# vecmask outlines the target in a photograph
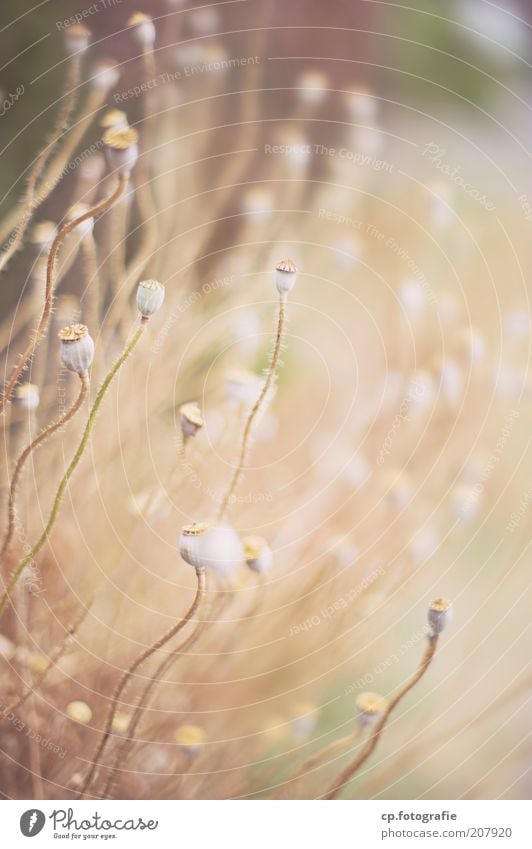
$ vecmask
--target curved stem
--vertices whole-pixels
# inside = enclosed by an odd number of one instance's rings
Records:
[[[281,349],[286,312],[286,296],[280,295],[279,303],[278,323],[273,355],[266,379],[260,393],[247,419],[242,438],[239,458],[225,495],[221,503],[217,516],[217,522],[223,521],[231,499],[237,487],[244,468],[246,456],[252,429],[255,420],[276,376]]]
[[[33,451],[56,432],[60,428],[71,420],[81,408],[88,393],[90,382],[89,376],[86,371],[80,378],[81,382],[79,393],[75,401],[58,420],[50,425],[31,442],[26,447],[20,455],[16,463],[10,487],[8,506],[8,519],[6,532],[0,553],[0,560],[8,549],[14,535],[16,516],[16,503],[19,481],[24,466]]]
[[[77,798],[83,798],[92,781],[94,775],[100,763],[112,731],[112,727],[120,699],[126,687],[137,670],[140,666],[182,630],[192,618],[198,609],[205,593],[206,579],[204,570],[196,569],[197,583],[196,595],[193,602],[184,617],[177,622],[154,643],[141,653],[122,676],[115,690],[103,733],[90,767]]]
[[[79,56],[73,56],[68,65],[68,74],[66,84],[66,94],[50,139],[48,143],[38,155],[29,176],[27,185],[22,204],[21,216],[16,226],[16,233],[8,248],[0,258],[0,271],[5,267],[9,260],[20,247],[33,214],[39,204],[39,199],[36,195],[36,188],[37,182],[44,169],[52,151],[65,130],[71,113],[75,104],[79,80],[81,63]],[[8,226],[7,233],[11,229],[10,222],[8,218],[2,228],[2,235]],[[12,220],[14,226],[16,221],[15,216]],[[14,216],[18,215],[15,209]]]
[[[59,248],[63,239],[82,222],[101,213],[113,204],[124,193],[127,182],[127,176],[119,175],[117,188],[112,194],[94,207],[63,226],[54,239],[48,257],[44,307],[33,339],[31,339],[13,370],[12,375],[0,401],[0,413],[2,412],[22,372],[33,355],[46,333],[52,310],[54,291],[54,272]]]
[[[366,744],[358,755],[353,761],[340,775],[322,798],[327,799],[334,799],[370,756],[376,747],[392,712],[404,697],[418,682],[428,669],[437,648],[438,636],[431,635],[428,640],[427,646],[417,671],[412,677],[390,700],[386,711],[377,724]]]
[[[141,337],[145,325],[141,324],[131,341],[111,368],[101,385],[91,408],[83,435],[76,451],[59,485],[47,524],[43,532],[31,550],[20,562],[10,579],[0,603],[0,617],[3,612],[14,588],[25,567],[31,562],[47,540],[57,518],[66,489],[70,479],[80,461],[88,442],[102,402],[106,392],[116,374],[132,352]]]

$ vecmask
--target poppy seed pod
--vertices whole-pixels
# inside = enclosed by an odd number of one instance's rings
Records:
[[[452,619],[452,606],[450,601],[444,598],[440,598],[433,601],[429,607],[428,616],[429,623],[432,629],[433,635],[438,635],[442,633],[445,628],[449,625]]]
[[[244,555],[239,537],[229,525],[222,525],[214,527],[204,523],[185,526],[182,530],[179,542],[179,550],[183,559],[198,571],[208,571],[217,574],[222,577],[230,577],[234,572],[244,561]]]
[[[40,399],[39,389],[37,385],[30,383],[26,383],[17,386],[14,393],[14,400],[20,408],[30,411],[37,409]]]
[[[75,229],[82,238],[92,234],[94,226],[94,218],[90,217],[79,223]],[[83,203],[78,203],[69,210],[67,217],[69,223],[87,212],[90,208],[89,206]]]
[[[357,719],[362,728],[368,728],[375,724],[384,714],[388,706],[387,700],[383,697],[376,693],[370,692],[363,692],[358,695],[355,702],[357,713]]]
[[[113,129],[124,129],[128,127],[128,121],[126,113],[124,111],[116,109],[110,109],[105,112],[100,121],[100,125],[104,130]]]
[[[76,700],[69,703],[66,708],[66,713],[69,718],[81,724],[88,724],[92,718],[92,710],[85,702]]]
[[[182,725],[175,731],[175,741],[189,758],[196,758],[201,754],[208,739],[206,731],[201,727],[194,725]]]
[[[184,440],[193,437],[194,437],[203,426],[204,423],[200,408],[197,403],[191,402],[182,405],[179,409],[181,428]]]
[[[91,32],[87,27],[80,23],[74,23],[65,30],[64,39],[64,43],[65,49],[68,55],[73,55],[79,53],[85,52],[88,48]]]
[[[259,536],[250,536],[243,539],[242,542],[246,565],[253,571],[260,574],[265,574],[270,570],[273,560],[273,554],[266,540]]]
[[[297,274],[297,269],[294,263],[291,259],[287,259],[280,262],[276,267],[276,271],[275,280],[278,291],[281,296],[287,295],[291,290],[296,282]]]
[[[60,355],[62,365],[69,370],[76,373],[81,376],[85,375],[92,363],[94,355],[94,343],[90,335],[86,326],[81,324],[75,324],[66,327],[59,331],[58,336],[61,342]]]
[[[147,319],[157,312],[162,305],[165,295],[165,286],[158,281],[150,279],[139,283],[137,290],[136,300],[138,309],[143,319]]]
[[[115,63],[109,59],[103,59],[94,66],[94,72],[90,81],[96,88],[102,91],[107,92],[114,88],[117,84],[120,78],[120,72]]]
[[[156,34],[156,30],[151,16],[141,12],[136,12],[128,19],[128,24],[136,41],[143,50],[152,50],[155,42]]]
[[[103,137],[108,164],[111,169],[115,169],[125,174],[129,174],[135,165],[138,157],[138,134],[135,129],[128,127],[123,128],[115,128],[107,130]]]

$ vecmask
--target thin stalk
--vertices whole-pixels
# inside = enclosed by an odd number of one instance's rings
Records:
[[[70,479],[81,459],[87,445],[103,399],[114,377],[132,352],[142,335],[145,325],[141,324],[130,343],[126,347],[121,355],[111,368],[101,385],[91,408],[82,438],[74,455],[59,485],[48,521],[43,532],[28,554],[21,560],[10,579],[0,603],[0,616],[2,615],[12,592],[25,568],[35,557],[47,540],[58,516],[61,504]]]
[[[357,742],[361,735],[362,731],[361,726],[357,726],[354,732],[351,733],[331,742],[305,761],[296,772],[292,778],[288,780],[287,784],[294,784],[327,760],[331,756]],[[287,788],[286,786],[277,794],[277,798],[285,798],[287,794]]]
[[[49,142],[38,155],[30,172],[24,197],[20,209],[20,217],[17,223],[16,217],[18,212],[17,207],[12,215],[7,219],[1,228],[2,232],[1,238],[5,237],[14,226],[16,226],[15,235],[8,248],[0,258],[0,271],[4,268],[12,256],[19,248],[22,243],[25,233],[35,211],[39,205],[36,193],[37,182],[44,169],[52,151],[67,127],[69,118],[75,105],[80,74],[81,62],[80,56],[73,56],[68,64],[66,86],[66,93]]]
[[[25,463],[36,448],[49,438],[60,428],[71,420],[82,406],[87,396],[90,384],[89,376],[87,372],[80,377],[81,383],[79,393],[75,401],[58,420],[51,424],[44,430],[31,442],[25,448],[20,455],[16,463],[11,482],[9,495],[8,508],[7,526],[0,554],[0,560],[8,550],[14,534],[16,518],[16,504],[19,480]]]
[[[376,725],[366,744],[352,762],[340,775],[322,798],[327,799],[334,799],[371,755],[378,743],[384,729],[392,712],[400,702],[420,680],[426,672],[435,654],[438,642],[438,635],[431,635],[428,640],[427,646],[417,671],[407,683],[390,699],[386,711]]]
[[[150,646],[138,655],[128,669],[122,676],[113,695],[103,734],[97,748],[90,767],[77,798],[82,798],[90,786],[94,775],[99,765],[112,732],[112,726],[122,694],[137,670],[143,663],[163,647],[188,624],[199,608],[205,592],[206,584],[205,569],[196,569],[197,587],[194,601],[183,618],[179,620],[164,634]]]
[[[58,251],[63,239],[82,222],[103,212],[115,203],[124,193],[127,183],[127,177],[121,174],[118,179],[118,184],[114,192],[98,204],[62,227],[54,239],[48,256],[46,286],[45,291],[45,300],[41,318],[33,336],[13,370],[12,375],[0,401],[0,414],[1,414],[22,372],[45,336],[52,311],[54,292],[54,274]]]
[[[286,295],[280,295],[277,331],[272,359],[261,391],[247,419],[242,438],[239,458],[228,487],[219,509],[216,521],[221,522],[225,516],[231,499],[237,487],[243,471],[253,424],[268,393],[275,379],[281,351],[286,313]]]
[[[19,709],[26,701],[30,696],[35,694],[39,686],[43,684],[48,675],[57,665],[64,655],[70,642],[80,628],[89,612],[92,604],[88,604],[82,611],[78,617],[67,629],[66,635],[51,656],[49,664],[46,667],[25,690],[20,697],[7,706],[0,714],[0,718],[5,718],[11,713]]]

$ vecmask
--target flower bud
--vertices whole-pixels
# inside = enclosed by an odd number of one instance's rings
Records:
[[[296,282],[297,274],[297,269],[294,263],[291,259],[287,259],[280,262],[276,267],[276,271],[275,280],[278,291],[281,296],[284,296],[290,292]]]
[[[136,12],[128,19],[128,25],[131,29],[133,35],[138,44],[142,49],[147,51],[152,50],[155,42],[156,34],[156,30],[151,16],[141,12]]]
[[[124,111],[116,109],[110,109],[105,112],[100,121],[100,125],[104,130],[113,129],[124,129],[128,127],[128,121],[126,113]]]
[[[193,725],[182,725],[175,731],[175,740],[189,758],[194,759],[198,757],[203,751],[208,738],[205,730],[199,726]]]
[[[108,164],[111,169],[115,169],[128,176],[135,165],[138,158],[138,133],[132,127],[108,129],[103,137]]]
[[[157,312],[162,305],[165,295],[165,290],[164,285],[157,281],[150,279],[139,283],[137,290],[136,302],[140,313],[143,319],[147,319]]]
[[[198,571],[209,571],[225,578],[230,577],[234,572],[244,561],[244,555],[239,537],[233,529],[227,525],[212,527],[205,523],[197,523],[183,527],[179,541],[179,548],[181,557]]]
[[[363,729],[369,728],[382,718],[388,706],[387,700],[378,694],[371,692],[361,692],[356,699],[355,704],[357,712],[357,718],[360,725]]]
[[[248,567],[253,571],[260,574],[265,574],[270,570],[273,560],[273,554],[266,540],[259,536],[249,536],[242,540],[245,561]]]
[[[88,724],[92,718],[92,710],[85,702],[76,700],[69,703],[66,708],[66,713],[69,718],[81,724]]]
[[[181,428],[184,440],[195,436],[199,430],[203,427],[204,421],[198,404],[193,402],[182,405],[179,409]]]
[[[440,598],[433,601],[429,607],[428,616],[428,620],[433,632],[433,635],[438,635],[442,633],[445,628],[449,625],[452,619],[452,606],[450,601],[444,598]]]
[[[14,397],[15,403],[22,409],[30,411],[37,409],[40,399],[39,389],[37,385],[29,383],[19,385],[15,388]]]
[[[94,355],[94,342],[88,332],[88,328],[84,325],[80,324],[75,324],[66,327],[59,331],[58,335],[61,344],[60,349],[60,356],[62,365],[70,371],[74,372],[81,376],[85,375],[92,363]]]
[[[86,26],[81,23],[74,23],[65,30],[64,39],[64,43],[65,49],[68,55],[72,55],[85,52],[88,48],[91,32]]]

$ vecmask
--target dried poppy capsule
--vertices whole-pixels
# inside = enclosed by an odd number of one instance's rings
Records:
[[[260,574],[266,574],[270,569],[272,564],[273,558],[272,552],[266,540],[259,536],[250,536],[243,539],[242,542],[246,564],[251,570]]]
[[[201,754],[208,738],[205,730],[199,726],[193,725],[182,725],[175,731],[175,741],[183,750],[188,757],[195,758]]]
[[[143,50],[152,50],[154,45],[156,36],[156,30],[151,16],[141,12],[136,12],[128,19],[128,24],[136,41]]]
[[[363,692],[357,696],[355,703],[358,721],[362,728],[368,728],[375,724],[384,714],[388,706],[387,700],[383,697],[376,693],[370,692]]]
[[[438,635],[442,633],[445,628],[449,625],[452,619],[452,606],[450,601],[444,598],[440,598],[433,601],[429,607],[428,616],[428,620],[434,635]]]
[[[184,440],[194,437],[203,426],[204,423],[200,408],[197,403],[192,402],[181,405],[179,409],[181,428]]]
[[[100,126],[106,130],[111,129],[123,129],[128,127],[128,121],[126,113],[124,111],[116,109],[110,109],[105,112],[100,121]]]
[[[147,319],[157,312],[162,305],[165,295],[165,286],[158,281],[150,279],[140,282],[137,289],[136,301],[138,309],[143,319]]]
[[[81,23],[74,23],[65,30],[64,39],[64,44],[67,54],[70,55],[85,52],[88,48],[91,32],[86,26]]]
[[[116,128],[107,130],[103,137],[107,159],[110,168],[115,169],[124,174],[129,174],[133,168],[138,158],[138,134],[135,129],[129,127],[124,128]]]
[[[20,408],[31,411],[37,409],[40,399],[39,389],[37,385],[30,383],[17,385],[14,394],[14,400]]]
[[[101,91],[108,92],[116,86],[120,78],[120,72],[113,60],[107,59],[103,59],[94,65],[94,71],[90,81],[95,87]]]
[[[287,259],[280,262],[276,267],[275,281],[279,294],[283,296],[289,293],[295,284],[297,276],[297,269],[294,263],[291,259]]]
[[[234,529],[227,525],[222,525],[214,527],[204,523],[194,523],[183,528],[179,540],[179,550],[183,559],[198,571],[210,571],[224,577],[230,577],[234,572],[244,561],[244,554],[240,540]]]
[[[67,717],[81,724],[88,724],[92,718],[92,710],[85,702],[77,700],[69,703],[66,708]]]
[[[65,368],[82,376],[88,371],[92,363],[94,355],[94,342],[88,332],[88,328],[84,325],[80,324],[74,324],[66,327],[59,331],[58,336],[61,343],[60,352],[60,356],[62,364]]]

